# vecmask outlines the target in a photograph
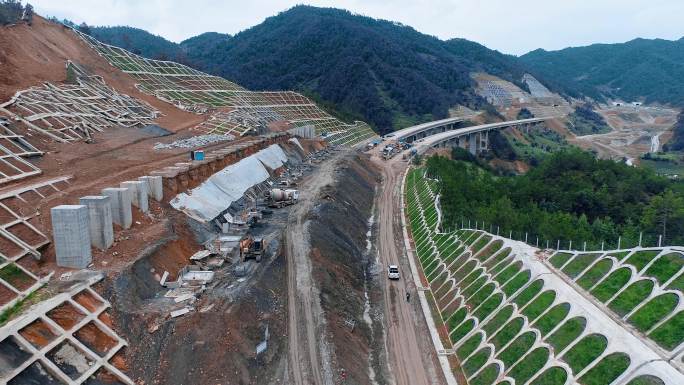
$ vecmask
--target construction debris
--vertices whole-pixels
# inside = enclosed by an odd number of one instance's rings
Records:
[[[167,144],[165,143],[156,143],[153,148],[155,150],[161,150],[177,148],[197,148],[223,141],[231,141],[235,139],[234,135],[226,134],[221,135],[217,134],[208,134],[204,135],[200,135],[178,140]]]

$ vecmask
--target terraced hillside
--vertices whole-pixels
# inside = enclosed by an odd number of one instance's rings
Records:
[[[354,145],[376,135],[366,122],[357,121],[351,124],[347,124],[335,118],[320,108],[309,99],[297,93],[289,91],[275,92],[256,92],[247,90],[236,84],[220,77],[210,75],[175,62],[147,59],[120,48],[102,43],[87,35],[74,31],[112,65],[135,79],[140,90],[185,110],[200,113],[211,113],[211,118],[195,128],[203,134],[228,134],[240,136],[253,131],[260,132],[268,130],[273,123],[286,122],[293,127],[313,126],[317,135],[325,135],[327,140],[333,144],[344,145]]]
[[[625,250],[596,253],[585,253],[543,250],[480,230],[464,229],[449,233],[441,233],[438,182],[425,177],[423,169],[413,169],[407,175],[405,200],[413,243],[434,304],[435,319],[459,361],[455,369],[463,374],[471,385],[559,385],[579,383],[583,385],[652,384],[674,385],[684,383],[681,289],[682,283],[682,253],[676,248]]]

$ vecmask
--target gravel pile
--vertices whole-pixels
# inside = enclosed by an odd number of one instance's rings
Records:
[[[169,143],[156,143],[153,148],[155,150],[160,150],[178,148],[193,148],[205,146],[214,143],[222,141],[230,141],[235,139],[234,135],[228,135],[208,134],[206,135],[201,135],[179,140]]]

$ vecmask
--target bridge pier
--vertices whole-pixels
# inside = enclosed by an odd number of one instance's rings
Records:
[[[477,138],[478,135],[474,133],[470,133],[472,134],[469,134],[468,139],[469,150],[472,155],[477,155],[478,151]]]

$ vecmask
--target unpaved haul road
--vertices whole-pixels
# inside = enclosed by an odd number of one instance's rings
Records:
[[[342,150],[323,162],[310,176],[301,182],[299,201],[291,210],[285,236],[287,258],[288,306],[288,315],[289,383],[297,385],[332,385],[331,365],[323,336],[325,327],[318,291],[312,276],[312,268],[309,256],[310,248],[307,227],[307,217],[312,209],[322,188],[332,183],[335,166],[346,150]]]
[[[382,170],[383,181],[377,196],[378,224],[377,246],[382,273],[386,329],[389,361],[391,373],[397,385],[429,385],[446,383],[435,362],[436,356],[423,316],[412,307],[414,301],[419,301],[411,277],[411,273],[404,255],[400,221],[400,207],[402,200],[400,191],[401,179],[407,164],[396,157],[386,162],[375,154],[372,159]],[[391,264],[399,265],[402,275],[400,280],[390,282],[386,277],[386,267]],[[405,296],[407,291],[412,295],[408,304]]]

